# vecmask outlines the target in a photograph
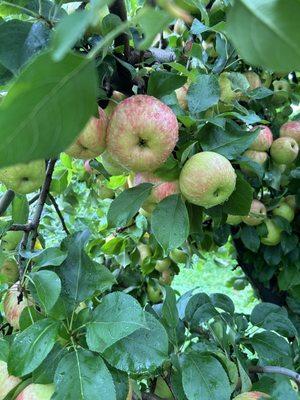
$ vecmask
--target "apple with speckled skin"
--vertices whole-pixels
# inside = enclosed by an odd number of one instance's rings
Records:
[[[205,208],[209,208],[223,203],[228,199],[235,189],[236,181],[236,173],[230,162],[223,156],[217,153],[206,151],[194,155],[186,162],[181,172],[179,180],[180,188],[181,192],[186,199],[191,203]]]
[[[39,189],[42,185],[44,181],[45,177],[45,160],[36,160],[28,163],[19,164],[3,168],[0,171],[0,181],[9,189],[21,194],[28,194],[33,192]]]
[[[54,384],[30,384],[17,396],[16,400],[50,400],[54,392]]]
[[[0,400],[4,400],[9,393],[21,382],[21,379],[17,377],[8,374],[7,363],[1,360],[0,361]]]
[[[159,100],[151,96],[145,95],[136,95],[122,101],[115,109],[112,115],[108,126],[107,135],[107,148],[114,160],[121,165],[135,172],[145,172],[154,171],[166,161],[174,149],[178,139],[178,123],[175,115],[171,109]]]
[[[268,153],[263,151],[249,150],[248,150],[243,153],[243,156],[249,158],[250,160],[255,162],[263,167],[264,167],[268,159]],[[249,167],[241,164],[241,169],[244,173],[248,175],[252,175],[254,174],[253,170]]]
[[[256,391],[252,391],[254,392],[246,392],[239,395],[234,398],[233,400],[262,400],[268,398],[270,398],[270,396],[264,393]]]
[[[290,137],[294,139],[297,143],[299,147],[300,145],[300,122],[299,120],[297,121],[290,121],[282,125],[280,129],[280,137]]]
[[[94,158],[98,156],[105,151],[106,143],[106,135],[108,120],[106,115],[104,111],[98,106],[98,114],[97,118],[92,116],[85,127],[76,140],[65,152],[69,155],[75,158],[82,159],[86,160]]]
[[[242,217],[243,222],[248,225],[252,226],[256,226],[260,224],[266,219],[267,213],[266,207],[265,207],[263,203],[256,199],[252,201],[251,208],[248,216]]]
[[[271,129],[266,126],[257,126],[252,129],[255,130],[259,128],[259,132],[257,137],[254,141],[249,148],[250,150],[261,151],[259,152],[267,151],[269,150],[273,142],[273,135]]]
[[[271,147],[270,153],[273,160],[275,162],[278,164],[290,164],[297,158],[299,151],[299,147],[297,143],[293,138],[289,137],[280,137],[274,141]]]
[[[261,238],[261,243],[262,243],[268,246],[274,246],[280,243],[282,230],[280,227],[278,227],[274,221],[270,219],[267,219],[264,221],[265,223],[268,231],[267,236]]]
[[[19,284],[17,283],[11,287],[7,292],[4,299],[3,304],[4,314],[9,324],[16,330],[20,330],[19,322],[20,316],[25,307],[29,306],[32,304],[30,300],[22,294],[20,293],[19,288]]]
[[[179,193],[179,181],[165,181],[162,179],[157,177],[153,174],[144,172],[145,173],[137,173],[133,179],[129,179],[129,186],[137,186],[143,183],[152,183],[154,186],[149,197],[143,204],[142,208],[148,212],[151,213],[154,209],[157,204],[165,198],[173,194]]]

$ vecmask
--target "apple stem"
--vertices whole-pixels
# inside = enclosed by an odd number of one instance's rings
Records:
[[[2,216],[5,212],[9,206],[12,202],[15,196],[15,194],[13,190],[7,190],[5,194],[1,197],[0,202],[0,216]]]
[[[63,228],[65,232],[66,232],[69,236],[70,232],[67,227],[63,216],[61,211],[60,210],[58,205],[53,195],[49,193],[48,192],[48,196],[51,202],[55,209],[56,213],[57,213],[60,220]]]

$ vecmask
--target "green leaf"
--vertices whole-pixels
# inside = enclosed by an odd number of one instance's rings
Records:
[[[9,353],[9,342],[6,340],[1,338],[0,341],[0,360],[3,361],[7,362],[8,357]]]
[[[54,400],[64,400],[68,398],[79,400],[101,399],[110,400],[116,400],[116,393],[112,377],[104,362],[101,357],[85,349],[79,348],[62,358],[56,370],[54,380],[56,390],[51,399]]]
[[[164,70],[160,71],[155,71],[151,74],[149,79],[147,93],[155,97],[160,98],[166,95],[170,94],[182,86],[186,83],[187,78],[176,73],[169,72]]]
[[[257,353],[259,358],[264,362],[273,363],[283,366],[288,366],[291,361],[291,351],[288,342],[282,337],[272,332],[265,331],[255,334],[249,341]]]
[[[227,374],[219,361],[215,358],[209,355],[205,355],[195,352],[191,352],[184,355],[182,362],[182,381],[184,390],[189,400],[227,400],[230,398],[231,392],[229,380]]]
[[[96,79],[94,63],[78,55],[70,54],[60,62],[53,61],[49,52],[37,57],[32,63],[27,66],[13,84],[0,106],[0,167],[29,161],[35,159],[39,159],[55,157],[68,146],[81,131],[92,114],[96,109]]]
[[[8,360],[8,369],[11,374],[17,376],[23,376],[28,374],[35,370],[39,366],[49,353],[54,346],[57,336],[59,326],[57,322],[50,319],[43,319],[33,324],[22,332],[17,334],[12,344]]]
[[[143,328],[136,331],[126,338],[120,340],[105,351],[103,356],[111,365],[120,370],[130,373],[150,373],[156,370],[168,357],[168,339],[166,331],[160,323],[150,314],[146,313],[146,320],[148,329]]]
[[[62,346],[57,342],[51,351],[44,360],[41,364],[33,373],[33,378],[35,383],[46,384],[53,383],[55,372],[58,365],[60,361],[68,352],[67,348]]]
[[[126,226],[135,215],[138,211],[151,192],[153,184],[148,183],[144,183],[132,188],[124,190],[116,199],[114,199],[110,206],[107,217],[109,226],[119,227]]]
[[[23,224],[27,223],[29,215],[29,204],[26,195],[18,195],[16,194],[13,200],[12,205],[12,218],[14,222],[14,223],[18,223]]]
[[[293,70],[299,70],[300,66],[300,50],[299,45],[300,39],[299,22],[298,17],[300,14],[300,5],[299,1],[289,0],[283,1],[279,4],[277,0],[236,0],[231,10],[228,15],[227,31],[240,56],[245,59],[248,63],[280,72],[287,72]],[[269,44],[274,43],[275,47]]]
[[[176,300],[176,296],[174,290],[169,286],[165,286],[164,288],[165,294],[164,303],[163,301],[162,310],[162,321],[164,325],[171,328],[175,328],[177,325],[179,321],[179,316],[177,308]]]
[[[33,257],[36,266],[40,267],[51,266],[57,266],[61,265],[64,260],[66,259],[67,255],[67,253],[56,247],[50,247],[46,249],[38,253],[39,254]]]
[[[233,315],[234,313],[235,307],[233,302],[231,298],[221,293],[214,293],[209,296],[212,303],[214,307],[219,308]]]
[[[60,294],[61,290],[61,283],[60,279],[57,274],[51,271],[43,270],[36,272],[31,272],[29,276],[30,282],[30,291],[36,300],[45,311],[47,314],[55,304]]]
[[[189,233],[189,219],[186,207],[180,196],[175,194],[167,197],[158,204],[153,212],[151,222],[154,236],[165,252],[167,252],[182,245],[187,238]]]
[[[206,110],[216,104],[217,104],[220,98],[220,89],[217,77],[214,75],[209,75],[199,74],[194,82],[190,86],[188,90],[187,97],[188,105],[190,112],[194,114],[199,113]]]
[[[236,173],[237,177],[236,182],[236,186],[234,191],[226,202],[224,203],[223,208],[224,212],[234,215],[248,215],[249,211],[250,211],[251,205],[253,198],[253,190],[250,184],[246,181],[241,173],[238,170]]]
[[[243,225],[241,231],[241,239],[245,247],[253,252],[257,252],[260,246],[260,239],[257,230],[253,227],[251,226]]]
[[[137,301],[133,297],[121,292],[115,292],[109,294],[104,297],[99,305],[94,309],[93,314],[92,321],[87,324],[87,343],[90,350],[98,352],[104,352],[109,347],[121,339],[128,336],[139,329],[146,328],[145,314]]]

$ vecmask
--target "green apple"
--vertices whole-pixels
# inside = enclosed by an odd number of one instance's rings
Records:
[[[233,398],[235,399],[232,400],[260,400],[268,398],[270,398],[270,396],[264,393],[256,391],[251,391],[253,392],[245,392]]]
[[[223,156],[217,153],[206,151],[194,155],[186,162],[181,172],[179,180],[180,189],[184,197],[191,203],[205,208],[209,208],[223,203],[228,199],[235,189],[236,181],[236,173],[230,162]]]
[[[290,86],[289,82],[285,80],[274,80],[273,83],[274,93],[272,97],[272,103],[277,106],[279,106],[289,100]]]
[[[180,264],[184,264],[186,263],[188,259],[188,255],[182,250],[178,249],[174,249],[170,252],[170,256],[171,260],[177,264],[182,263]]]
[[[161,302],[163,298],[163,294],[162,290],[160,286],[157,282],[151,281],[149,281],[147,285],[147,293],[149,301],[155,304]]]
[[[5,399],[8,394],[21,382],[21,379],[17,377],[8,374],[7,363],[1,360],[0,361],[0,400],[1,400]]]
[[[231,80],[229,78],[229,73],[225,72],[224,72],[220,74],[219,79],[219,84],[221,93],[220,96],[220,101],[224,103],[230,104],[236,100],[240,97],[240,93],[236,92],[232,90]]]
[[[160,376],[159,376],[156,381],[156,384],[154,394],[160,398],[163,399],[174,399],[174,398],[170,389],[165,380]]]
[[[281,232],[282,232],[281,228],[276,225],[270,218],[263,222],[265,222],[268,232],[267,236],[261,238],[261,243],[262,243],[268,246],[274,246],[280,243],[281,237]]]
[[[151,256],[152,255],[150,246],[147,244],[141,243],[139,244],[138,244],[137,248],[140,254],[140,262],[139,260],[140,266],[146,258]]]
[[[238,225],[242,222],[242,216],[236,215],[230,215],[230,213],[227,217],[226,223],[233,226]]]
[[[159,283],[163,284],[164,285],[171,285],[174,278],[174,273],[171,269],[167,269],[169,270],[164,271],[161,273],[161,277],[159,279]]]
[[[252,201],[251,208],[249,213],[248,216],[242,217],[243,222],[248,225],[251,226],[256,226],[260,224],[266,219],[267,213],[266,207],[265,207],[263,203],[256,199]]]
[[[233,282],[233,287],[234,289],[239,291],[240,290],[244,290],[248,283],[245,279],[235,279],[234,284]]]
[[[7,188],[12,190],[20,194],[26,194],[31,193],[39,189],[42,185],[44,181],[45,177],[45,164],[44,160],[38,160],[23,164],[19,164],[3,168],[0,171],[0,180]]]
[[[179,88],[175,90],[176,95],[178,103],[183,110],[188,110],[187,94],[189,86],[190,85],[186,83],[186,84]]]
[[[103,151],[105,152],[101,155],[101,162],[106,171],[111,175],[115,176],[125,174],[123,173],[127,174],[130,172],[125,168],[123,167],[115,161],[113,157],[107,151]]]
[[[285,218],[288,222],[290,222],[294,219],[295,213],[293,208],[289,206],[286,202],[283,201],[272,211],[273,215],[278,216]]]
[[[23,236],[23,232],[19,231],[9,231],[5,233],[1,240],[1,248],[6,251],[10,251],[15,250],[18,245],[21,241]]]
[[[249,90],[253,90],[258,88],[262,86],[262,83],[260,78],[258,74],[253,71],[248,71],[243,74],[247,79],[249,83]]]
[[[19,322],[20,316],[25,307],[32,305],[32,301],[19,292],[19,283],[16,283],[8,290],[4,298],[3,303],[4,314],[8,323],[16,330],[20,330]]]
[[[267,152],[262,151],[248,150],[243,153],[243,156],[249,158],[250,160],[255,162],[263,167],[265,167],[266,163],[268,159],[268,155]],[[254,173],[251,168],[244,165],[241,165],[241,169],[245,174],[249,175],[253,175]]]
[[[14,284],[18,279],[19,275],[18,265],[14,258],[5,256],[3,253],[0,256],[0,282],[9,284],[10,285]]]
[[[294,139],[297,143],[299,147],[300,145],[300,122],[299,120],[297,121],[290,121],[282,125],[280,129],[280,136],[283,137],[290,137]]]
[[[27,386],[16,398],[16,400],[50,400],[55,390],[54,389],[54,384],[34,384],[32,383]]]
[[[157,260],[155,265],[155,269],[160,272],[168,271],[171,264],[171,260],[169,258],[165,258],[161,260]]]
[[[119,103],[126,98],[126,95],[122,93],[117,91],[113,91],[112,95],[107,106],[104,111],[109,119],[110,118],[113,112]]]
[[[299,147],[297,143],[293,138],[289,137],[280,137],[274,141],[271,147],[270,153],[273,160],[278,164],[289,164],[293,162],[297,157],[299,152]]]
[[[297,208],[296,197],[295,195],[289,195],[285,197],[284,200],[293,210]]]
[[[259,129],[259,131],[258,135],[254,141],[250,146],[249,149],[257,151],[264,152],[269,150],[273,142],[273,136],[272,132],[269,127],[265,126],[256,126],[252,129],[254,130]]]

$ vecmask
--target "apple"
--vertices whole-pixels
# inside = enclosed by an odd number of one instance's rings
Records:
[[[223,156],[217,153],[206,151],[194,155],[186,162],[181,172],[179,180],[180,189],[184,197],[191,203],[205,208],[209,208],[225,202],[234,191],[236,183],[236,176],[235,171],[230,162]]]
[[[171,269],[167,269],[169,270],[164,271],[161,273],[161,277],[159,279],[159,283],[163,284],[164,285],[171,285],[174,278],[174,273]]]
[[[157,260],[155,265],[155,269],[160,272],[168,271],[171,264],[171,260],[169,258],[165,258],[161,260]]]
[[[10,257],[8,258],[1,254],[0,261],[0,282],[9,284],[10,285],[14,284],[18,279],[19,276],[18,265],[14,258]]]
[[[97,179],[98,189],[97,194],[99,199],[103,200],[106,199],[113,199],[115,196],[114,191],[106,186],[104,182],[100,179]]]
[[[262,243],[268,246],[274,246],[280,243],[281,237],[281,232],[282,232],[281,228],[276,225],[271,219],[267,219],[263,222],[265,222],[268,232],[267,236],[261,238],[261,243]]]
[[[72,157],[86,160],[94,158],[98,156],[104,152],[106,145],[106,135],[108,120],[106,115],[104,111],[98,106],[98,118],[92,116],[76,140],[65,152],[67,154]]]
[[[290,137],[294,139],[297,143],[299,147],[300,145],[300,120],[296,121],[290,121],[282,125],[280,129],[280,136],[283,137]]]
[[[270,153],[273,160],[278,164],[289,164],[293,162],[297,157],[299,152],[299,147],[297,143],[293,138],[289,137],[280,137],[274,141],[271,147]]]
[[[253,392],[245,392],[233,398],[235,399],[232,400],[258,400],[263,399],[270,398],[270,396],[264,393],[256,391],[251,391]]]
[[[1,248],[6,251],[10,251],[15,250],[18,245],[22,239],[23,235],[23,232],[19,231],[9,231],[5,233],[1,240]]]
[[[151,96],[145,95],[135,95],[122,101],[116,108],[112,116],[108,126],[107,139],[107,148],[114,160],[123,166],[133,171],[137,172],[154,171],[165,162],[174,149],[178,139],[178,123],[175,115],[171,109],[159,100]]]
[[[140,254],[140,259],[139,261],[140,265],[142,264],[144,260],[148,257],[151,257],[152,253],[151,254],[151,249],[149,245],[142,243],[140,243],[137,247],[138,250]]]
[[[230,104],[237,100],[241,97],[241,92],[237,92],[233,90],[232,89],[231,81],[229,77],[229,73],[225,72],[222,72],[219,77],[219,84],[221,93],[220,96],[220,101],[227,104]]]
[[[183,20],[181,19],[177,19],[174,25],[174,32],[179,35],[182,35],[186,29],[186,26]]]
[[[179,104],[182,109],[186,111],[187,110],[188,110],[187,94],[189,86],[187,83],[186,84],[179,88],[175,90],[176,96]]]
[[[1,360],[0,361],[0,400],[4,400],[9,393],[21,382],[21,379],[17,377],[8,374],[7,363]]]
[[[156,381],[156,384],[154,394],[160,398],[163,399],[174,399],[174,398],[170,389],[165,380],[160,376],[159,376]]]
[[[227,217],[226,223],[233,226],[238,225],[242,222],[242,216],[236,215],[230,215],[230,213]]]
[[[129,186],[137,186],[144,182],[151,183],[154,185],[151,192],[149,197],[147,199],[143,204],[143,209],[150,213],[152,212],[157,204],[165,198],[171,195],[179,192],[179,181],[165,181],[151,173],[143,172],[145,173],[137,173],[133,178],[129,180]]]
[[[101,155],[101,162],[106,171],[111,175],[115,176],[117,175],[128,174],[128,170],[116,162],[112,156],[107,151],[103,151],[105,152]]]
[[[95,171],[90,165],[90,160],[85,160],[84,164],[84,168],[87,173],[89,174],[93,174]]]
[[[24,296],[19,290],[19,283],[16,283],[8,290],[4,298],[3,304],[4,314],[8,322],[14,329],[18,330],[20,329],[19,322],[20,316],[24,308],[31,305],[31,300]]]
[[[290,86],[289,82],[285,80],[275,80],[274,82],[273,80],[274,95],[273,93],[272,100],[273,104],[279,106],[286,102],[289,98]]]
[[[22,164],[18,164],[0,169],[0,181],[9,189],[21,194],[28,194],[33,192],[39,189],[42,185],[44,181],[45,177],[45,160],[36,160],[31,162]]]
[[[111,98],[107,106],[104,111],[108,118],[110,118],[112,114],[119,102],[120,102],[126,98],[126,95],[122,93],[117,91],[113,91]]]
[[[50,400],[54,392],[54,384],[30,384],[17,396],[16,400]]]
[[[292,209],[296,209],[297,208],[296,197],[295,195],[290,195],[286,196],[284,200]]]
[[[254,141],[249,148],[251,150],[259,151],[261,152],[268,151],[270,148],[273,142],[273,135],[271,129],[266,126],[257,126],[252,129],[255,130],[259,127],[259,132],[257,137]]]
[[[162,290],[159,284],[155,282],[149,281],[147,285],[147,293],[149,301],[155,304],[161,302],[163,298],[163,295]]]
[[[268,159],[268,155],[267,152],[251,150],[246,150],[243,154],[243,156],[249,158],[250,160],[255,162],[263,167],[264,167]],[[242,166],[240,167],[243,172],[248,175],[252,175],[253,173],[252,169],[244,165],[240,165]]]
[[[262,83],[260,78],[258,74],[253,71],[248,71],[243,74],[247,79],[249,83],[249,90],[253,90],[258,88],[262,86]]]
[[[265,207],[263,203],[256,199],[252,201],[252,202],[249,214],[246,216],[242,217],[243,222],[248,225],[252,226],[256,226],[260,224],[266,219],[267,213],[266,207]]]
[[[184,264],[187,262],[188,256],[183,250],[177,249],[175,249],[171,250],[169,257],[170,255],[171,260],[177,264],[182,263],[180,264]]]
[[[279,216],[284,218],[289,222],[290,222],[294,219],[295,215],[294,209],[287,204],[287,203],[283,201],[272,211],[273,215]]]

